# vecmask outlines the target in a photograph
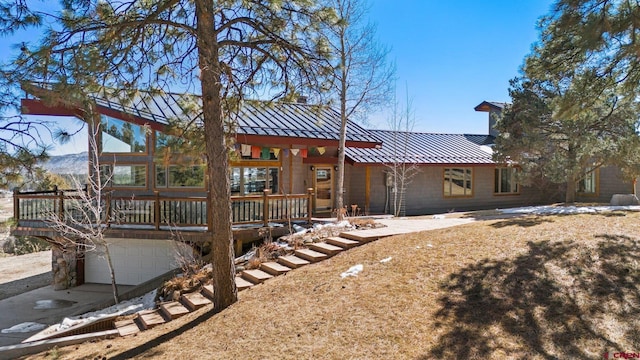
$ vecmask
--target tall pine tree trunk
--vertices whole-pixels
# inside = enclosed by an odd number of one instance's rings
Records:
[[[216,32],[214,26],[214,2],[205,0],[196,0],[197,40],[198,44],[200,76],[202,91],[202,110],[203,114],[205,145],[210,193],[207,211],[211,214],[208,218],[212,221],[211,227],[212,233],[212,258],[214,298],[214,312],[219,312],[237,301],[237,291],[234,280],[235,274],[233,247],[233,236],[231,226],[231,215],[227,149],[225,143],[225,134],[221,98],[221,65],[218,59],[218,48]]]

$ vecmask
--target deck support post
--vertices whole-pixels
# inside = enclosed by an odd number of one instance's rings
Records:
[[[16,186],[13,191],[13,215],[15,222],[16,225],[19,225],[20,216],[19,201],[20,200],[19,195],[19,190]]]

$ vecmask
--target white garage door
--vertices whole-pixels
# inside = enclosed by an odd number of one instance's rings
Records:
[[[112,239],[108,239],[109,247],[115,271],[116,282],[121,285],[137,285],[167,272],[178,267],[176,259],[178,251],[188,251],[190,246],[170,240]],[[85,283],[111,284],[107,262],[103,254],[97,251],[86,252],[85,259]]]

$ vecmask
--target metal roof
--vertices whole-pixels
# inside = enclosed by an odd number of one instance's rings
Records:
[[[494,137],[489,135],[445,134],[409,132],[382,130],[370,130],[375,136],[383,141],[382,148],[378,149],[370,148],[366,149],[352,148],[346,148],[346,155],[353,163],[370,164],[387,164],[395,162],[426,165],[427,164],[493,164],[491,147],[494,141]]]
[[[242,104],[237,114],[232,117],[236,124],[235,131],[239,135],[275,136],[288,138],[315,139],[338,141],[340,132],[340,114],[329,107],[296,103],[247,101]],[[192,117],[201,122],[201,114],[190,114],[185,108],[187,102],[200,102],[200,97],[191,95],[171,93],[159,95],[151,95],[147,93],[143,93],[126,101],[113,100],[96,96],[95,100],[98,105],[165,125],[169,124],[171,119],[179,119],[188,120]],[[346,141],[369,143],[373,146],[381,143],[374,135],[354,122],[349,122]]]

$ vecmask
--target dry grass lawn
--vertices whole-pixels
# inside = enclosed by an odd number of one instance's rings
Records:
[[[640,213],[612,213],[607,215],[535,216],[480,222],[459,227],[388,238],[356,248],[318,264],[307,266],[240,293],[240,301],[218,315],[210,316],[205,310],[134,336],[57,349],[28,358],[39,359],[117,359],[140,358],[171,359],[526,359],[602,359],[605,352],[640,352]],[[339,274],[355,264],[364,264],[364,269],[359,276],[341,279]],[[393,257],[389,262],[380,263],[386,257]]]

